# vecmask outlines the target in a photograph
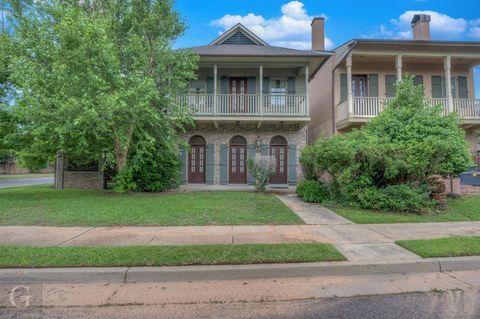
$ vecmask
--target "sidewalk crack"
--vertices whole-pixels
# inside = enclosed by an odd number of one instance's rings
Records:
[[[60,246],[77,238],[81,236],[94,229],[96,229],[96,227],[92,227],[88,229],[83,232],[80,232],[82,233],[76,235],[73,237],[66,240],[55,245],[56,247]]]

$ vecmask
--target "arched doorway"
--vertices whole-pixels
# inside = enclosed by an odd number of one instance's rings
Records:
[[[247,148],[247,142],[245,138],[241,136],[234,136],[230,141],[230,152],[229,179],[229,183],[240,184],[246,184],[247,174],[246,158]]]
[[[286,139],[282,136],[274,136],[270,142],[270,155],[274,158],[276,174],[270,178],[270,184],[287,184],[287,171],[288,167],[287,158],[287,143]]]
[[[206,143],[204,138],[200,136],[193,136],[189,141],[190,148],[188,156],[188,183],[205,183],[205,163]]]

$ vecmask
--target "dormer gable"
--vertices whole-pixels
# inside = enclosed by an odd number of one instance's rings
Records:
[[[267,43],[245,27],[239,23],[226,31],[213,41],[209,44],[212,45],[232,44],[235,45],[253,45],[268,46]]]

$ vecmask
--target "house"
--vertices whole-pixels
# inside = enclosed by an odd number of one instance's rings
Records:
[[[207,45],[189,48],[200,56],[197,79],[190,82],[188,92],[178,97],[180,103],[188,106],[193,113],[194,125],[187,130],[183,137],[190,146],[189,150],[181,153],[182,170],[181,177],[182,184],[253,184],[254,180],[247,166],[247,159],[267,155],[274,157],[276,164],[276,173],[270,180],[271,185],[295,185],[302,175],[298,162],[300,151],[306,144],[306,128],[310,120],[309,109],[309,82],[310,74],[315,73],[321,65],[331,54],[322,50],[297,50],[271,46],[241,24],[237,24]]]
[[[380,113],[387,102],[395,96],[395,83],[407,74],[413,75],[415,83],[423,85],[426,99],[433,105],[441,104],[444,108],[444,115],[455,111],[463,120],[463,127],[472,152],[477,158],[480,150],[477,134],[480,128],[480,99],[475,98],[473,68],[480,63],[480,42],[431,41],[429,29],[430,16],[423,14],[416,14],[411,22],[414,40],[383,40],[353,39],[335,49],[333,53],[313,77],[310,83],[310,112],[311,120],[308,126],[308,142],[312,143],[320,136],[328,136],[349,131],[360,126]],[[324,36],[323,24],[312,25],[313,47],[320,34]]]

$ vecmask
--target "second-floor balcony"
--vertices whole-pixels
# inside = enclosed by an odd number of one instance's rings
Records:
[[[338,119],[337,124],[339,129],[346,127],[353,123],[364,123],[370,118],[374,117],[384,110],[384,109],[393,98],[389,97],[352,97],[352,105],[349,109],[349,104],[348,100],[340,102],[338,106]],[[480,99],[468,98],[452,98],[452,107],[449,107],[449,98],[426,98],[427,103],[431,105],[443,105],[443,115],[453,112],[457,113],[462,118],[465,125],[480,125]]]
[[[191,110],[193,115],[196,120],[209,119],[226,119],[237,120],[258,118],[259,120],[268,119],[282,121],[309,121],[309,115],[307,95],[292,94],[198,94],[185,94],[177,98],[179,103],[187,106]]]

